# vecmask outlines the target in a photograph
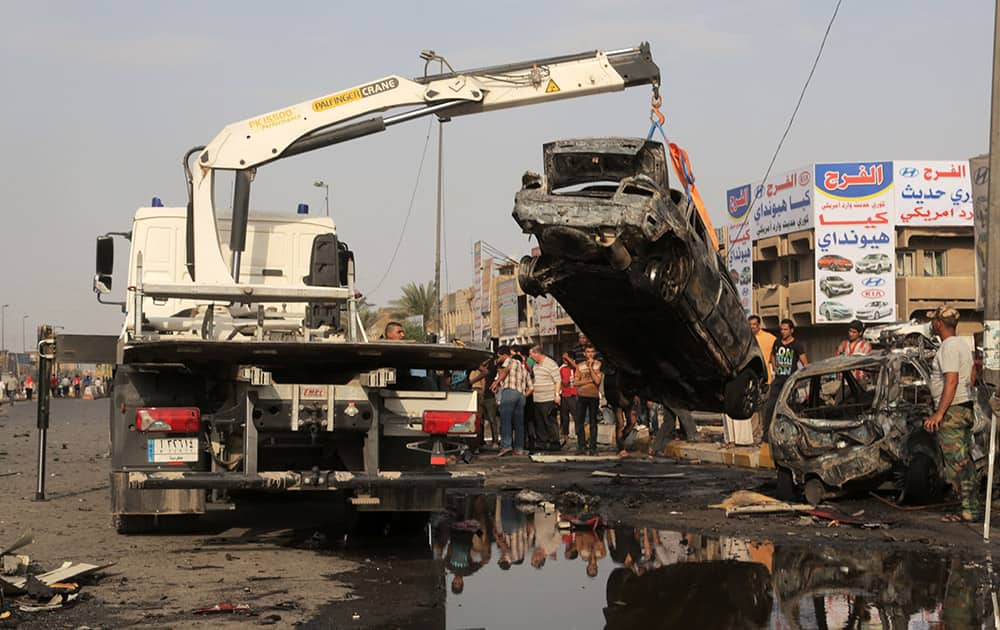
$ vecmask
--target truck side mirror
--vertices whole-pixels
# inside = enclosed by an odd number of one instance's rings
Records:
[[[93,289],[95,293],[100,294],[110,293],[112,286],[112,276],[98,273],[94,275],[93,284]]]
[[[109,276],[107,286],[111,287],[110,277],[113,273],[114,261],[114,246],[113,237],[109,236],[101,236],[97,238],[96,249],[96,260],[95,273],[99,276]]]

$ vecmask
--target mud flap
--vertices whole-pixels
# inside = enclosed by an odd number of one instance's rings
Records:
[[[164,515],[205,514],[205,491],[198,489],[129,489],[128,484],[128,472],[112,472],[110,476],[111,496],[111,511],[113,515]]]

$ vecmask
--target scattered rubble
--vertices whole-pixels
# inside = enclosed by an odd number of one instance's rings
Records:
[[[11,618],[16,612],[31,613],[55,610],[79,600],[81,592],[80,584],[71,580],[88,576],[113,564],[97,565],[85,563],[64,562],[59,568],[43,573],[36,574],[31,572],[32,564],[28,556],[12,553],[34,542],[34,535],[30,531],[23,534],[11,544],[0,551],[0,602],[4,607],[0,612],[0,620]],[[6,600],[7,596],[15,599]]]

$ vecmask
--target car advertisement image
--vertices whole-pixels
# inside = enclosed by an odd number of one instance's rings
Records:
[[[751,313],[753,301],[752,255],[752,243],[754,224],[749,213],[751,189],[749,184],[727,191],[727,214],[728,236],[726,244],[726,261],[730,276],[736,287],[741,305],[747,313]]]
[[[814,173],[815,191],[815,247],[816,265],[815,322],[820,323],[846,322],[856,318],[868,322],[894,321],[895,317],[895,284],[894,280],[895,212],[892,162],[850,162],[842,163],[816,164]]]
[[[952,161],[894,161],[896,183],[896,223],[901,226],[972,226],[974,221],[974,210],[972,184],[968,160]]]

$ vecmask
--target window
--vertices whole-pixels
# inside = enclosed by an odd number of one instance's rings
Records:
[[[801,417],[832,420],[847,420],[854,419],[870,410],[875,398],[875,390],[881,367],[876,364],[849,371],[827,373],[800,380],[796,383],[787,402],[794,412]]]
[[[912,250],[897,250],[897,258],[896,273],[898,277],[909,276],[916,275],[915,254]]]
[[[927,277],[945,276],[944,255],[944,251],[936,250],[924,250],[924,262],[923,275]]]

